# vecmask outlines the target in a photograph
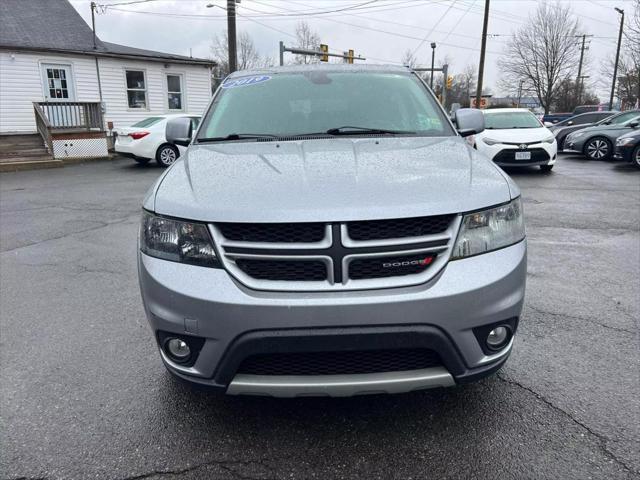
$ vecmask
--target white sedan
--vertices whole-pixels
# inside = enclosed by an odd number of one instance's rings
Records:
[[[474,145],[477,150],[486,155],[498,165],[506,167],[531,166],[539,166],[542,171],[550,171],[553,167],[557,158],[557,143],[552,132],[542,124],[536,116],[526,109],[507,108],[503,109],[495,109],[483,110],[485,117],[485,130],[474,138]]]
[[[167,120],[178,117],[186,117],[191,119],[194,132],[200,121],[200,116],[184,114],[174,114],[170,115],[158,115],[147,118],[128,127],[121,127],[116,129],[115,151],[121,155],[130,157],[139,163],[144,164],[155,158],[158,164],[163,167],[167,167],[174,163],[177,159],[186,149],[185,147],[177,146],[167,142],[165,134]]]

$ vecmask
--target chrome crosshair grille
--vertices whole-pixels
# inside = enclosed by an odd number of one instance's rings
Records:
[[[248,287],[259,290],[290,291],[329,291],[386,288],[415,285],[427,282],[439,272],[449,259],[460,223],[461,215],[441,215],[441,216],[334,223],[290,223],[286,224],[234,223],[211,224],[210,229],[220,254],[222,263],[232,276]]]

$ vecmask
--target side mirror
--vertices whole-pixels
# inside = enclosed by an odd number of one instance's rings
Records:
[[[192,136],[192,120],[188,117],[178,117],[167,120],[165,135],[167,142],[178,145],[187,147],[191,142]]]
[[[554,123],[547,121],[545,121],[544,124],[545,127],[549,127],[554,126]]]
[[[479,109],[462,108],[455,111],[455,121],[457,128],[459,134],[463,137],[481,133],[485,128],[484,114]]]
[[[575,123],[571,120],[570,119],[567,123],[567,125],[568,125],[570,126],[574,124]]]
[[[633,129],[637,128],[640,124],[640,122],[636,120],[636,121],[631,122],[629,125],[629,127],[633,128]]]

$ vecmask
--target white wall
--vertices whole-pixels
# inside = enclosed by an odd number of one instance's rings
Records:
[[[75,56],[30,52],[0,50],[0,133],[15,132],[23,132],[27,133],[36,131],[32,102],[45,100],[40,63],[56,63],[70,65],[72,70],[77,101],[99,101],[95,62],[94,58],[87,56]]]
[[[112,121],[115,127],[127,126],[149,116],[167,113],[180,113],[179,111],[169,110],[167,93],[166,74],[174,73],[183,75],[183,112],[191,114],[203,114],[211,98],[211,89],[209,68],[202,66],[175,64],[165,64],[158,62],[149,62],[110,58],[99,58],[103,98],[106,103],[105,121]],[[147,87],[147,109],[130,109],[127,102],[125,70],[144,70]]]
[[[179,113],[168,109],[166,78],[166,73],[179,73],[183,75],[183,96],[184,112],[192,114],[202,114],[210,101],[211,95],[210,76],[208,67],[101,57],[99,63],[103,100],[106,104],[105,121],[114,121],[114,127],[129,125],[149,116],[166,113]],[[91,56],[50,54],[43,52],[23,52],[0,49],[0,133],[32,133],[36,132],[32,101],[45,101],[40,63],[57,63],[71,65],[77,101],[96,102],[100,101],[96,71],[95,58]],[[146,75],[148,109],[129,109],[127,102],[125,72],[127,68],[144,70]]]

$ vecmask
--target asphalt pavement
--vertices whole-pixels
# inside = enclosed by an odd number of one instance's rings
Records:
[[[144,315],[137,283],[136,240],[142,197],[161,172],[155,165],[140,166],[127,159],[85,164],[62,168],[0,175],[0,477],[8,479],[120,479],[415,478],[640,479],[640,170],[614,162],[593,162],[563,155],[551,175],[532,169],[509,172],[522,189],[529,244],[527,299],[513,353],[501,373],[473,385],[392,396],[291,400],[225,396],[194,391],[176,382],[164,371]]]

